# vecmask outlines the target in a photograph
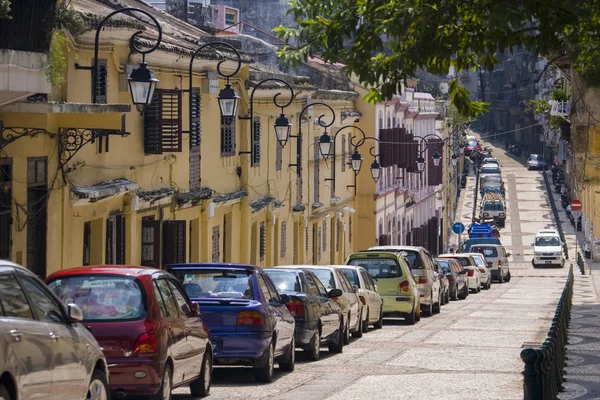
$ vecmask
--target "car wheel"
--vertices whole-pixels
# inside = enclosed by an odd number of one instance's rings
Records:
[[[458,298],[462,300],[466,299],[467,296],[469,291],[468,287],[465,285],[462,292],[458,296]]]
[[[509,270],[506,278],[505,281],[506,282],[510,282],[511,278],[511,275]]]
[[[383,307],[381,307],[380,314],[378,321],[376,321],[373,325],[375,330],[376,329],[382,329],[383,325]]]
[[[344,340],[344,344],[348,345],[349,343],[350,345],[350,337],[351,337],[350,333],[350,329],[349,325],[350,321],[350,316],[349,314],[348,319],[345,327]]]
[[[427,316],[429,316],[433,315],[433,297],[431,296],[429,304],[426,309],[422,309],[420,310],[425,312]]]
[[[436,314],[440,313],[441,309],[441,305],[439,301],[432,305],[432,314]]]
[[[311,340],[310,345],[306,350],[307,357],[309,361],[315,361],[319,360],[320,356],[320,349],[321,345],[320,340],[321,340],[319,330],[317,329]]]
[[[370,317],[368,309],[367,311],[367,315],[365,321],[363,321],[362,326],[362,331],[363,333],[367,333],[369,330],[369,319]]]
[[[155,395],[151,397],[154,400],[170,400],[172,393],[172,372],[171,368],[168,364],[165,365],[162,379],[161,386],[159,390]]]
[[[95,370],[92,375],[88,388],[86,396],[86,400],[107,400],[109,397],[109,387],[107,379],[105,373],[100,370]],[[12,398],[10,396],[4,387],[0,387],[0,399],[10,400]]]
[[[358,316],[356,331],[352,332],[352,337],[357,338],[361,338],[363,335],[363,323],[360,318],[360,316]],[[360,314],[361,316],[362,314],[362,310]],[[367,323],[368,325],[368,320]]]
[[[451,299],[455,301],[459,299],[458,286],[458,284],[455,284],[455,288],[453,292],[451,294]]]
[[[279,369],[283,371],[294,371],[295,367],[295,339],[296,338],[292,337],[287,354],[284,357],[284,358],[279,361]]]
[[[205,352],[204,360],[203,361],[202,366],[199,377],[194,381],[190,385],[190,391],[192,396],[199,397],[205,397],[209,395],[211,386],[212,366],[213,368],[212,357],[210,353],[209,354],[208,349]]]
[[[405,319],[405,324],[408,325],[414,325],[416,321],[416,307],[414,307],[411,313],[406,316]]]
[[[343,318],[341,322],[340,320],[340,325],[338,331],[338,338],[336,343],[328,346],[330,352],[335,353],[341,353],[343,352],[344,342],[344,329]]]
[[[450,303],[450,297],[449,286],[446,292],[446,296],[445,303],[448,304]]]
[[[12,400],[12,399],[8,391],[4,386],[0,385],[0,400]]]
[[[504,283],[504,278],[502,272],[503,271],[499,271],[499,282],[500,284]]]
[[[255,380],[259,382],[268,383],[272,382],[274,373],[274,343],[272,342],[266,350],[262,358],[266,357],[264,365],[254,368]]]

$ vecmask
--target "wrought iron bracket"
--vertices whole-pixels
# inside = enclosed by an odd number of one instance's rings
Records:
[[[244,116],[239,115],[241,116],[238,116],[238,120],[249,120],[252,118],[248,115]]]
[[[243,155],[252,154],[252,152],[250,151],[241,151],[237,153],[239,154],[237,155]]]
[[[26,137],[34,137],[40,134],[44,134],[54,138],[55,134],[47,131],[46,129],[40,128],[32,128],[10,127],[5,127],[2,121],[0,121],[0,150],[21,138]]]
[[[74,66],[76,70],[90,70],[90,71],[94,68],[91,66],[83,66],[78,63],[75,63]]]

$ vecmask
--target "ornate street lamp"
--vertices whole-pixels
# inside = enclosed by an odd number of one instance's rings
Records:
[[[451,162],[452,166],[457,166],[458,162],[458,158],[460,158],[455,154],[453,154],[451,158]]]
[[[278,142],[279,142],[282,148],[285,147],[290,135],[292,125],[286,115],[282,112],[279,117],[275,120],[274,126]]]
[[[359,173],[362,166],[363,159],[361,154],[359,153],[357,149],[355,149],[355,150],[351,157],[351,167],[353,171],[357,174]]]
[[[416,164],[417,162],[417,172],[421,173],[422,172],[425,170],[425,159],[420,155],[417,159]]]
[[[220,109],[220,113],[222,117],[226,117],[235,118],[237,115],[240,97],[237,93],[231,86],[229,82],[229,77],[227,77],[227,82],[224,88],[222,89],[217,97]]]
[[[440,154],[436,151],[436,153],[432,156],[433,164],[435,167],[439,167],[441,159],[441,158]]]
[[[135,104],[138,109],[143,106],[149,105],[151,103],[154,91],[159,81],[155,76],[153,71],[147,68],[147,63],[141,62],[139,67],[132,71],[127,79],[128,81],[133,104]]]
[[[375,159],[371,165],[370,169],[373,180],[377,183],[380,177],[381,167],[378,161],[376,160]]]

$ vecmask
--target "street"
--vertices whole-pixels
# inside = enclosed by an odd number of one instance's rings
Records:
[[[299,350],[297,367],[293,374],[278,374],[275,381],[268,385],[255,383],[251,369],[233,368],[215,369],[211,399],[362,399],[373,397],[380,399],[436,399],[522,399],[522,363],[519,355],[523,344],[540,343],[545,337],[559,296],[565,281],[568,269],[533,269],[531,262],[531,244],[537,230],[554,226],[540,171],[528,171],[521,162],[506,155],[503,149],[494,148],[493,155],[501,160],[507,191],[508,216],[506,227],[501,230],[501,241],[512,255],[510,267],[512,279],[509,283],[493,284],[491,290],[469,295],[465,300],[454,301],[443,307],[440,314],[423,318],[415,326],[405,326],[402,320],[386,320],[383,330],[372,330],[359,340],[354,339],[342,354],[333,356],[324,351],[322,359],[317,362],[305,362]],[[467,226],[470,222],[473,203],[474,177],[468,177],[468,187],[462,191],[460,202],[460,219]],[[180,400],[189,399],[185,388],[176,391]]]

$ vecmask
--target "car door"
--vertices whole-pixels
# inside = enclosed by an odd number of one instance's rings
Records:
[[[198,316],[193,313],[191,304],[184,291],[174,279],[168,278],[167,281],[170,289],[174,296],[178,305],[179,317],[184,326],[186,339],[185,344],[182,348],[183,380],[186,381],[196,378],[200,373],[205,351],[208,341],[208,337]]]
[[[362,286],[366,293],[366,301],[368,308],[369,316],[369,320],[374,320],[376,315],[378,318],[380,309],[381,303],[379,299],[379,295],[376,293],[374,285],[367,271],[362,268],[358,268],[358,272],[360,275],[361,280],[363,284]]]
[[[316,282],[310,273],[306,272],[304,275],[307,283],[308,294],[313,298],[314,303],[318,305],[318,317],[321,322],[322,331],[321,333],[321,337],[327,337],[336,331],[339,325],[338,318],[330,304],[331,302],[325,292],[325,296],[320,292]]]
[[[431,288],[432,296],[434,300],[434,303],[440,301],[439,295],[440,293],[440,282],[438,274],[434,270],[433,260],[429,252],[425,251],[421,254],[423,258],[427,276],[431,284]]]
[[[281,314],[281,323],[282,325],[280,331],[281,336],[278,335],[279,341],[284,341],[284,345],[287,346],[291,341],[294,336],[295,326],[295,320],[285,304],[283,302],[274,284],[268,275],[263,273],[264,279],[272,299],[273,307],[277,308]]]
[[[38,279],[20,272],[17,276],[19,281],[30,301],[31,306],[37,319],[45,323],[49,330],[48,334],[51,340],[53,365],[52,376],[52,382],[50,388],[50,398],[60,398],[64,400],[79,400],[85,395],[88,381],[91,376],[88,376],[88,367],[91,371],[90,367],[85,361],[85,357],[88,352],[85,338],[80,335],[75,326],[69,322],[63,306]]]
[[[186,366],[186,327],[184,322],[179,313],[179,309],[176,298],[170,289],[166,278],[162,277],[154,280],[155,290],[155,295],[161,299],[165,309],[160,306],[163,323],[163,327],[167,330],[167,349],[160,349],[159,351],[167,352],[161,356],[170,354],[174,360],[173,371],[173,384],[183,383]]]
[[[4,314],[0,318],[0,339],[2,343],[1,348],[7,349],[0,356],[4,359],[4,363],[14,376],[17,382],[18,398],[35,400],[48,398],[52,379],[52,343],[46,323],[35,319],[34,313],[24,292],[13,273],[9,271],[0,271],[0,303]]]
[[[356,327],[360,318],[360,301],[357,295],[353,290],[351,285],[342,271],[338,269],[334,269],[333,271],[336,277],[336,281],[339,281],[340,288],[342,289],[344,297],[348,298],[348,300],[350,315],[349,327],[352,328]]]
[[[264,274],[257,273],[257,281],[265,299],[264,307],[270,314],[274,321],[273,328],[277,338],[285,337],[285,331],[283,319],[283,311],[277,302],[278,298],[273,296],[273,292],[269,290]],[[275,350],[276,354],[280,354],[283,348],[287,343],[282,340],[277,340]]]

